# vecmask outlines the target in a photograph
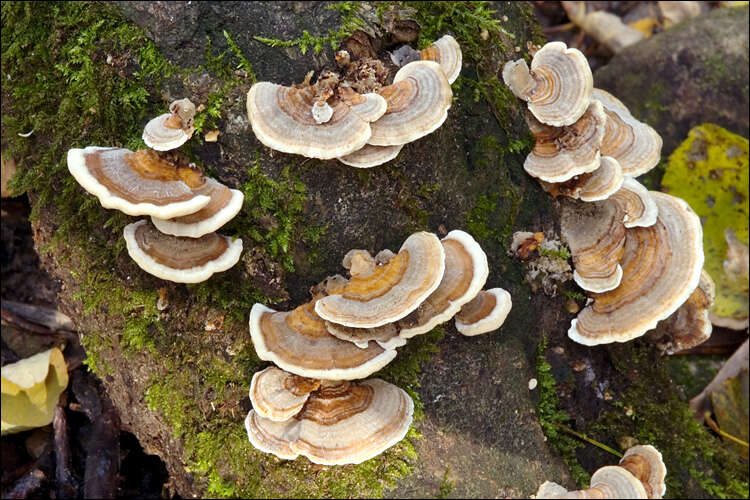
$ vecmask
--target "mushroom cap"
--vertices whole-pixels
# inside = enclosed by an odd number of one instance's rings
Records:
[[[622,187],[624,178],[619,163],[611,157],[602,156],[600,166],[592,172],[578,175],[563,183],[550,183],[540,180],[543,189],[556,197],[561,194],[587,202],[600,201],[608,198]]]
[[[624,224],[626,228],[639,227],[648,227],[655,223],[658,215],[658,209],[648,190],[634,178],[629,176],[625,176],[622,183],[621,188],[610,197],[612,201],[616,202],[624,212]]]
[[[577,175],[594,171],[600,167],[600,149],[603,138],[606,118],[601,105],[598,101],[592,101],[585,113],[574,124],[563,127],[552,127],[541,123],[532,117],[528,117],[529,127],[536,139],[535,146],[524,162],[524,169],[531,175],[548,182],[558,183],[566,181]]]
[[[355,113],[362,119],[368,122],[374,122],[384,115],[387,110],[387,102],[383,97],[376,93],[372,93],[360,94],[356,92],[349,87],[339,87],[339,92],[342,99],[351,109]]]
[[[237,215],[243,206],[244,194],[239,190],[231,189],[215,180],[207,177],[204,185],[194,190],[197,193],[210,197],[209,203],[195,213],[167,220],[151,217],[151,221],[158,230],[168,235],[196,238],[217,230]]]
[[[357,347],[366,348],[370,340],[374,341],[385,349],[394,349],[402,346],[406,344],[406,339],[399,337],[399,322],[391,323],[377,327],[371,328],[356,328],[340,325],[326,320],[326,328],[330,334],[342,340],[354,343]]]
[[[512,302],[510,293],[500,287],[487,290],[482,290],[470,301],[464,305],[455,317],[455,324],[458,332],[466,336],[474,336],[495,330],[501,327],[512,307]]]
[[[258,449],[275,454],[281,458],[290,459],[303,455],[315,463],[326,465],[356,464],[375,457],[404,438],[412,422],[413,402],[406,392],[393,385],[378,379],[372,379],[357,383],[343,382],[331,385],[325,384],[318,390],[311,394],[302,411],[294,418],[282,423],[274,422],[257,415],[252,409],[248,414],[245,424],[250,442]]]
[[[598,493],[603,493],[605,496],[592,496],[589,498],[623,498],[644,499],[649,498],[643,484],[625,468],[618,466],[605,466],[594,472],[591,477],[591,485],[589,490],[599,490]]]
[[[180,121],[175,119],[177,115],[170,113],[165,113],[150,120],[146,125],[142,134],[142,138],[148,147],[158,151],[168,151],[180,147],[191,138],[194,130],[192,126],[184,129],[179,125]]]
[[[286,372],[274,366],[271,366],[254,374],[252,378],[249,394],[253,407],[257,414],[263,417],[274,421],[281,422],[288,420],[301,411],[311,392],[318,389],[321,385],[319,380],[302,377]]]
[[[387,263],[362,274],[354,274],[340,294],[330,295],[317,301],[314,309],[321,318],[339,324],[360,328],[376,327],[399,320],[413,311],[439,286],[445,267],[445,251],[440,241],[434,234],[426,232],[418,232],[411,235],[403,244],[398,254]]]
[[[530,73],[526,64],[518,61],[506,64],[503,70],[503,79],[516,96],[527,101],[529,111],[542,123],[557,127],[571,125],[584,114],[590,103],[593,86],[593,77],[585,56],[578,49],[568,48],[563,42],[549,42],[533,55]]]
[[[145,219],[126,225],[123,232],[128,253],[141,269],[159,278],[180,283],[196,283],[208,280],[214,273],[227,270],[236,264],[240,257],[243,246],[242,240],[238,238],[234,240],[228,237],[212,233],[196,238],[177,237],[162,233]]]
[[[364,378],[379,370],[395,358],[397,351],[384,349],[371,341],[366,349],[362,349],[353,344],[330,335],[323,320],[315,313],[313,302],[308,302],[289,312],[279,312],[257,303],[252,308],[249,322],[251,338],[260,359],[270,361],[285,370],[304,377],[331,380],[348,380]]]
[[[638,445],[630,448],[625,452],[619,463],[620,467],[625,468],[642,483],[648,498],[658,499],[662,498],[666,491],[665,477],[667,472],[661,453],[654,447],[650,445]]]
[[[371,124],[372,134],[367,142],[379,146],[389,146],[409,143],[430,133],[440,127],[447,117],[447,113],[452,104],[452,90],[438,63],[431,61],[414,61],[402,67],[395,75],[393,84],[382,88],[379,93],[387,102],[388,108],[385,114],[379,119]]]
[[[247,100],[248,117],[256,137],[265,145],[273,149],[287,153],[299,154],[310,158],[329,159],[344,156],[357,150],[366,144],[371,134],[370,125],[340,99],[332,105],[333,113],[330,119],[324,123],[316,123],[311,111],[316,99],[312,87],[297,88],[281,86],[270,82],[260,82],[253,85],[248,93]]]
[[[702,229],[698,217],[683,200],[663,193],[652,191],[650,193],[657,205],[659,214],[656,223],[646,228],[639,227],[630,229],[626,232],[625,248],[621,262],[623,277],[619,286],[613,290],[593,296],[594,302],[582,310],[572,323],[567,335],[575,341],[587,345],[595,345],[613,342],[624,342],[640,336],[676,311],[688,298],[698,285],[704,261],[702,242]]]
[[[671,354],[694,347],[708,340],[712,332],[712,324],[709,311],[715,297],[715,285],[709,274],[704,269],[701,273],[699,284],[684,304],[668,318],[660,322],[654,330],[648,332],[649,339],[653,340],[661,350],[667,354]]]
[[[535,499],[550,499],[561,498],[568,493],[568,490],[562,486],[556,483],[549,481],[544,481],[540,486],[537,491],[535,495]]]
[[[601,154],[614,157],[620,164],[624,175],[636,177],[649,171],[657,165],[661,157],[662,138],[652,127],[635,119],[625,105],[619,100],[606,91],[599,89],[593,89],[592,98],[600,101],[607,116],[604,137],[601,148]]]
[[[462,52],[459,44],[452,35],[446,34],[436,41],[426,49],[419,51],[420,56],[422,60],[427,60],[434,61],[440,64],[441,69],[450,84],[454,83],[460,73],[462,64]]]
[[[325,123],[329,121],[333,115],[333,109],[327,102],[323,101],[317,101],[312,105],[311,111],[313,118],[317,124]]]
[[[208,196],[196,193],[193,189],[201,186],[203,182],[202,176],[190,168],[176,167],[149,150],[140,150],[135,152],[125,149],[90,146],[83,149],[69,149],[67,156],[68,169],[80,185],[87,191],[97,197],[104,208],[113,208],[130,215],[150,215],[166,219],[194,213],[211,202]]]
[[[608,201],[583,204],[568,204],[563,207],[561,219],[561,231],[571,251],[575,269],[574,280],[583,289],[594,292],[603,292],[614,289],[620,284],[623,272],[620,263],[623,255],[626,238],[626,230],[622,221],[623,213],[618,204]]]
[[[338,158],[339,161],[347,165],[359,168],[369,168],[377,166],[387,162],[397,157],[403,146],[404,145],[386,146],[376,146],[367,144],[360,149],[348,155]]]

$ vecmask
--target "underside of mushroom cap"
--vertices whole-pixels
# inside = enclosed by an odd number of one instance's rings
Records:
[[[572,125],[559,128],[546,125],[529,116],[528,121],[530,130],[535,137],[535,146],[524,162],[524,169],[531,175],[547,182],[560,183],[568,180],[575,176],[596,170],[600,165],[600,149],[604,132],[604,126],[606,119],[601,104],[597,101],[592,101],[585,113]]]
[[[436,41],[429,47],[420,51],[419,52],[421,59],[433,61],[439,63],[442,70],[450,84],[454,83],[460,73],[462,64],[462,53],[459,43],[450,35],[446,34]]]
[[[632,177],[625,175],[620,189],[609,198],[618,204],[624,212],[624,224],[626,228],[639,227],[648,227],[655,223],[658,215],[658,208],[647,189],[640,183]]]
[[[530,73],[526,64],[518,61],[506,64],[503,70],[504,81],[518,97],[527,101],[529,111],[542,123],[555,127],[559,127],[573,124],[584,114],[590,103],[593,86],[593,77],[585,56],[578,49],[568,48],[563,42],[550,42],[536,52],[532,60]]]
[[[646,493],[647,498],[658,499],[662,498],[666,491],[665,477],[667,472],[661,453],[654,447],[650,445],[638,445],[630,448],[625,452],[619,464],[623,468],[627,470],[642,483]]]
[[[360,149],[348,155],[338,158],[339,161],[347,165],[359,168],[371,168],[385,163],[397,157],[404,145],[386,146],[376,146],[367,144]]]
[[[281,86],[270,82],[259,82],[252,86],[247,97],[247,105],[248,117],[256,137],[265,145],[273,149],[287,153],[299,154],[310,158],[329,159],[347,155],[359,149],[366,144],[371,134],[370,125],[340,99],[332,104],[333,113],[330,119],[324,123],[317,123],[312,114],[312,107],[315,102],[315,95],[312,87],[297,88]]]
[[[464,305],[456,316],[455,323],[457,330],[465,336],[472,336],[490,332],[501,327],[510,311],[512,306],[510,293],[500,287],[487,290],[482,290],[471,301]]]
[[[252,378],[249,396],[255,411],[262,417],[279,422],[288,420],[301,411],[311,392],[318,389],[321,385],[319,380],[302,377],[284,371],[274,366],[271,366],[254,374]]]
[[[701,224],[697,216],[683,200],[663,193],[649,191],[657,205],[659,214],[656,223],[646,228],[633,228],[626,231],[625,248],[621,262],[623,277],[619,286],[613,290],[599,294],[593,294],[594,302],[582,310],[572,323],[567,335],[575,341],[587,345],[595,345],[613,342],[624,342],[642,335],[656,326],[659,321],[668,317],[684,303],[698,285],[704,261]]]
[[[366,377],[390,363],[396,356],[396,350],[386,350],[372,342],[363,350],[352,343],[337,338],[329,334],[323,320],[315,313],[313,302],[309,302],[289,312],[278,312],[257,303],[252,308],[249,322],[251,337],[259,358],[264,360],[271,361],[286,371],[305,377],[332,380],[352,380]]]
[[[445,251],[440,241],[433,233],[418,232],[411,235],[403,244],[398,254],[387,263],[362,274],[353,274],[342,293],[322,298],[315,303],[315,310],[321,318],[338,324],[359,328],[368,328],[380,326],[399,320],[413,311],[439,286],[445,267]]]
[[[233,241],[228,237],[212,233],[196,238],[176,237],[162,233],[145,219],[125,226],[123,233],[128,253],[141,269],[159,278],[180,283],[196,283],[204,281],[211,277],[214,273],[224,271],[236,264],[240,257],[243,246],[242,240],[238,238]]]
[[[390,146],[408,143],[427,135],[440,127],[447,117],[447,113],[452,103],[452,90],[438,63],[431,61],[414,61],[401,68],[395,75],[393,84],[382,88],[379,93],[387,102],[388,110],[381,118],[371,124],[372,134],[367,142],[379,146]]]
[[[151,219],[156,228],[165,234],[195,238],[217,230],[237,215],[243,205],[244,195],[241,191],[229,188],[211,178],[206,178],[205,185],[194,190],[195,193],[211,197],[209,203],[197,212],[188,215],[166,220],[153,217]]]
[[[170,218],[189,214],[198,211],[210,202],[210,198],[194,191],[203,184],[202,175],[187,167],[177,167],[162,159],[154,151],[144,150],[133,152],[127,149],[90,146],[84,149],[72,149],[68,151],[67,158],[68,169],[77,181],[84,189],[98,198],[103,207],[117,209],[129,215],[152,215],[159,218]]]
[[[290,459],[302,454],[313,462],[324,465],[356,464],[375,457],[404,438],[411,424],[413,412],[413,401],[404,391],[377,378],[357,383],[342,382],[337,384],[324,383],[320,389],[311,394],[302,411],[295,417],[284,423],[277,423],[250,412],[245,422],[250,441],[256,448],[273,453],[281,458]]]
[[[661,157],[662,138],[652,127],[635,119],[622,102],[607,92],[600,89],[593,89],[592,98],[600,101],[607,116],[604,138],[601,149],[602,155],[612,156],[620,163],[624,175],[636,177],[649,171],[657,165]]]
[[[582,204],[572,202],[563,206],[561,216],[561,232],[570,249],[575,269],[574,280],[583,289],[594,292],[603,292],[614,289],[620,284],[623,272],[620,263],[623,255],[626,238],[626,231],[622,219],[624,214],[617,204],[606,201]]]

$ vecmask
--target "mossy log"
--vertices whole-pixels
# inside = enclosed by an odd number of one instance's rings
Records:
[[[549,410],[556,384],[547,379],[545,396],[528,389],[528,380],[551,369],[537,349],[544,333],[556,345],[570,345],[565,335],[571,316],[563,307],[563,298],[532,294],[519,263],[507,255],[511,233],[520,230],[553,230],[559,225],[556,205],[521,168],[531,143],[519,103],[497,78],[503,62],[526,54],[527,41],[542,42],[529,3],[416,3],[405,12],[423,25],[418,42],[426,43],[449,31],[465,49],[462,76],[454,85],[454,103],[442,128],[404,148],[396,161],[366,171],[332,161],[317,161],[271,151],[256,140],[246,119],[244,98],[253,81],[300,82],[309,70],[333,67],[332,50],[353,28],[386,24],[392,3],[216,3],[122,2],[117,5],[7,3],[3,3],[3,67],[13,78],[3,89],[3,148],[17,159],[21,171],[13,186],[28,193],[33,204],[35,241],[45,267],[61,281],[60,305],[76,322],[88,354],[87,364],[102,379],[126,429],[134,433],[147,450],[162,457],[170,474],[170,489],[182,496],[368,496],[388,493],[400,496],[529,496],[545,478],[575,487],[557,451],[551,451],[538,419],[537,403]],[[309,287],[341,269],[340,260],[350,248],[397,249],[410,232],[424,228],[442,235],[455,227],[470,231],[487,252],[491,271],[487,285],[505,287],[513,296],[513,309],[501,331],[474,338],[461,337],[450,323],[410,342],[379,376],[406,389],[416,399],[416,422],[404,442],[362,465],[322,468],[302,458],[286,463],[251,448],[241,422],[251,405],[247,396],[251,375],[266,365],[255,356],[247,326],[248,313],[255,300],[286,310],[306,300]],[[171,100],[186,96],[207,108],[195,121],[202,130],[219,129],[218,143],[204,143],[199,133],[186,150],[215,178],[246,193],[245,210],[222,231],[243,238],[245,249],[240,264],[200,285],[169,284],[142,272],[124,251],[121,232],[129,217],[103,209],[77,186],[67,172],[63,159],[67,148],[94,145],[140,145],[140,133],[147,118],[162,112]],[[612,398],[594,395],[586,410],[572,415],[583,429],[599,415],[592,407],[612,409],[626,393],[612,362],[632,357],[651,362],[640,344],[613,349],[570,348],[595,366],[599,384],[611,384]],[[597,457],[583,464],[587,472],[613,460]],[[666,374],[658,373],[664,390],[674,389]],[[553,359],[552,372],[571,374]],[[36,130],[23,140],[16,134]]]

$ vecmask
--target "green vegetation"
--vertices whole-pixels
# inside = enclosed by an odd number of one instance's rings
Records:
[[[564,246],[559,247],[561,248],[555,249],[547,248],[541,245],[538,249],[540,255],[552,258],[560,259],[565,260],[571,258],[571,254],[568,248]]]

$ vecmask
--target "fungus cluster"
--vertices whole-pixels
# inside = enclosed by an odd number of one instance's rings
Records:
[[[255,409],[248,414],[246,425],[250,441],[259,449],[290,459],[303,454],[315,462],[327,464],[357,463],[375,456],[402,439],[411,421],[412,401],[403,391],[380,380],[352,381],[368,377],[392,361],[397,355],[396,348],[405,345],[409,338],[427,332],[455,316],[458,331],[469,336],[493,331],[501,326],[511,307],[510,295],[503,289],[482,290],[489,275],[487,257],[477,242],[464,231],[454,230],[441,240],[431,233],[417,232],[408,237],[397,254],[385,249],[374,256],[367,250],[353,249],[344,256],[343,265],[349,272],[349,279],[339,275],[331,276],[311,289],[312,300],[288,312],[275,311],[259,303],[252,307],[249,323],[250,334],[258,356],[277,365],[257,374],[251,387],[251,398]],[[364,392],[378,408],[379,420],[369,416],[370,424],[358,412],[368,413],[370,406],[357,406],[357,410],[336,408],[337,402],[355,404]],[[309,449],[310,439],[321,441],[325,436],[329,445],[340,443],[342,450]],[[286,388],[258,392],[260,379],[283,381]],[[351,420],[315,416],[315,411],[334,413],[351,416]],[[290,386],[299,383],[308,389],[303,393]],[[265,395],[272,392],[277,400],[271,404]],[[319,423],[304,423],[309,419]]]
[[[84,189],[98,198],[103,207],[116,209],[133,216],[149,215],[151,220],[142,219],[125,227],[124,236],[129,255],[145,271],[162,279],[185,283],[203,282],[214,273],[229,269],[238,261],[242,250],[242,242],[218,234],[214,232],[234,217],[242,207],[244,196],[239,190],[231,189],[215,180],[204,176],[195,166],[174,150],[182,145],[192,136],[195,107],[188,98],[172,102],[169,113],[163,114],[149,121],[144,129],[143,140],[151,149],[142,149],[134,152],[124,148],[90,146],[83,149],[68,150],[67,161],[69,171]]]
[[[592,474],[589,488],[584,490],[570,491],[558,484],[550,481],[544,481],[538,490],[534,498],[541,499],[570,498],[605,498],[609,499],[624,498],[661,499],[666,491],[665,477],[667,472],[660,452],[651,445],[638,445],[630,448],[626,451],[617,466],[606,466],[600,468]]]
[[[510,61],[504,66],[503,79],[515,95],[529,103],[527,121],[536,141],[524,164],[524,170],[538,179],[544,189],[556,197],[560,195],[587,203],[562,203],[561,231],[570,248],[574,266],[573,278],[593,299],[573,321],[568,333],[571,339],[587,345],[626,341],[642,335],[676,312],[698,287],[703,265],[702,230],[697,216],[683,200],[661,193],[649,191],[634,178],[654,168],[660,159],[662,140],[653,128],[633,117],[625,105],[611,94],[593,87],[593,78],[585,57],[577,49],[570,49],[559,41],[544,46],[533,55],[530,70],[524,60]],[[703,325],[701,335],[685,333],[677,344],[684,346],[687,337],[698,343],[706,334]],[[702,293],[694,302],[710,301],[711,293]],[[671,331],[686,322],[673,321]],[[698,315],[692,308],[689,316]]]
[[[263,144],[275,150],[324,160],[336,158],[344,164],[360,168],[370,168],[386,162],[396,157],[404,145],[427,135],[441,126],[452,103],[452,91],[450,86],[460,73],[462,59],[460,47],[453,37],[445,35],[430,47],[418,53],[419,58],[404,65],[399,69],[390,85],[357,85],[357,81],[342,77],[330,71],[323,71],[314,85],[310,83],[310,73],[302,84],[288,87],[269,82],[257,82],[249,91],[247,97],[247,113],[253,132]],[[346,66],[357,63],[347,51],[340,51],[336,59]]]

